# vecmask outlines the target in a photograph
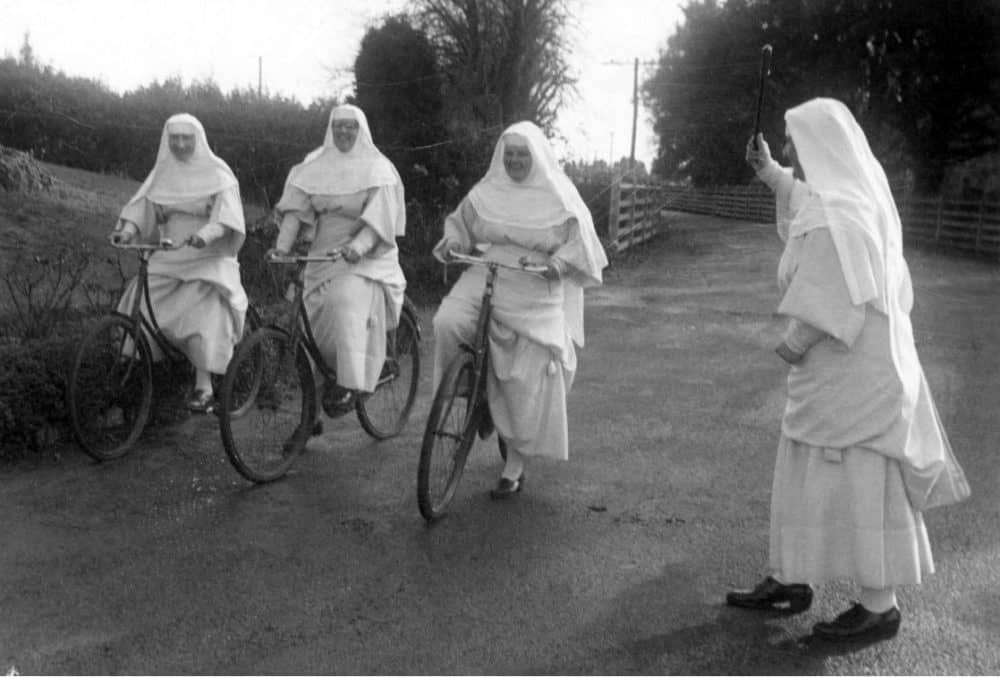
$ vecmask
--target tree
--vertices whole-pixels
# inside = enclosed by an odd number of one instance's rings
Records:
[[[359,52],[354,65],[356,102],[367,114],[375,140],[384,149],[424,145],[441,140],[440,117],[442,106],[441,81],[434,50],[426,35],[414,28],[404,16],[388,17],[380,27],[371,28],[362,39]]]
[[[426,35],[412,26],[406,16],[388,17],[381,26],[370,28],[362,40],[354,68],[356,84],[355,103],[365,111],[376,144],[395,164],[407,186],[424,187],[427,177],[446,175],[445,161],[437,145],[446,137],[442,114],[443,105],[441,80],[434,49]]]
[[[713,0],[692,1],[685,9],[686,22],[669,41],[655,74],[643,86],[644,99],[653,112],[660,146],[655,168],[659,173],[700,183],[742,181],[750,175],[742,162],[743,148],[752,131],[760,48],[765,42],[774,45],[772,76],[766,86],[762,129],[771,140],[783,136],[783,112],[814,96],[834,96],[851,107],[890,176],[912,168],[920,189],[936,190],[947,166],[997,148],[1000,129],[1000,111],[995,104],[1000,83],[1000,6],[993,0],[957,0],[945,4],[902,2],[895,0],[729,0],[723,5]]]
[[[575,81],[570,74],[568,58],[569,45],[563,33],[569,15],[565,0],[417,0],[417,15],[437,50],[445,77],[447,101],[453,109],[448,118],[483,127],[501,127],[519,120],[530,120],[544,128],[550,128],[564,102],[564,97]]]
[[[34,50],[30,42],[30,32],[25,32],[22,44],[19,51],[20,62],[24,67],[33,68],[36,64],[34,54]]]

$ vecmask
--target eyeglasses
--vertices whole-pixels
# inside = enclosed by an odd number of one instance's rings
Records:
[[[339,131],[358,131],[360,127],[359,123],[355,121],[334,121],[331,125],[331,129]]]

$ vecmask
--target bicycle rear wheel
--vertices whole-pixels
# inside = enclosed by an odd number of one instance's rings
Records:
[[[261,379],[262,364],[259,351],[250,359],[244,360],[235,379],[233,390],[233,398],[229,415],[233,418],[237,418],[245,414],[252,404],[260,387]],[[254,332],[261,327],[261,320],[254,307],[250,306],[247,310],[243,335],[237,348]],[[225,374],[212,374],[213,389],[214,393],[221,393]]]
[[[309,359],[301,345],[297,345],[293,356],[290,337],[278,328],[266,327],[255,332],[238,347],[224,378],[220,401],[220,428],[226,454],[236,470],[248,480],[259,483],[272,481],[285,475],[306,444],[316,419],[316,395]],[[240,380],[252,366],[259,369],[259,383],[249,407],[241,403]],[[234,407],[244,410],[241,416],[233,416]]]
[[[383,440],[398,435],[406,423],[416,397],[420,369],[419,338],[416,320],[408,309],[403,309],[397,328],[387,333],[385,363],[374,393],[357,401],[356,412],[363,428],[376,439]]]
[[[436,520],[443,515],[452,499],[462,475],[469,452],[475,440],[482,412],[474,409],[470,411],[469,395],[475,372],[473,355],[463,352],[451,362],[436,392],[424,434],[418,469],[417,494],[420,513],[428,522]]]
[[[153,395],[152,358],[149,346],[134,322],[125,316],[113,315],[102,319],[82,341],[74,359],[67,391],[70,419],[75,439],[84,451],[97,460],[107,460],[123,456],[137,440],[149,418]]]

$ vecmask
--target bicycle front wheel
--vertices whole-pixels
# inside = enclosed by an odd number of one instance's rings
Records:
[[[135,323],[125,316],[113,315],[102,319],[82,341],[74,359],[67,391],[70,419],[75,439],[84,451],[97,460],[107,460],[123,456],[139,437],[150,415],[153,395],[152,360],[150,349]]]
[[[316,395],[309,360],[301,345],[297,345],[293,355],[290,337],[279,329],[267,327],[257,331],[240,344],[227,370],[223,383],[220,401],[220,429],[226,454],[237,471],[248,480],[259,483],[272,481],[285,475],[306,444],[316,419]],[[241,378],[250,368],[259,369],[259,381],[251,403],[247,407],[242,401]],[[235,416],[232,412],[242,410],[242,416]]]
[[[420,513],[428,522],[436,520],[443,515],[452,499],[462,475],[469,452],[475,440],[482,413],[470,407],[469,399],[475,374],[473,355],[463,352],[451,362],[438,387],[431,408],[424,434],[418,469],[417,494]]]
[[[416,320],[407,308],[403,310],[397,328],[387,333],[385,362],[374,393],[357,401],[356,412],[363,428],[376,439],[383,440],[396,436],[406,424],[416,396],[420,369],[419,338]]]

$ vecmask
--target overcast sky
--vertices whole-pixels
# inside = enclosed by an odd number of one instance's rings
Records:
[[[296,98],[305,104],[319,96],[350,94],[354,77],[349,72],[367,26],[386,13],[405,8],[405,0],[53,0],[0,0],[0,49],[6,56],[16,56],[27,32],[38,60],[68,74],[97,78],[118,92],[174,76],[190,80],[213,78],[225,92],[234,87],[257,86],[259,58],[262,62],[265,89]],[[683,17],[680,0],[571,0],[578,9],[577,24],[568,28],[575,47],[571,57],[579,80],[579,95],[561,115],[558,128],[570,143],[557,149],[564,158],[604,159],[628,156],[632,122],[632,59],[654,60]],[[649,116],[640,106],[636,156],[648,166],[655,152]]]

